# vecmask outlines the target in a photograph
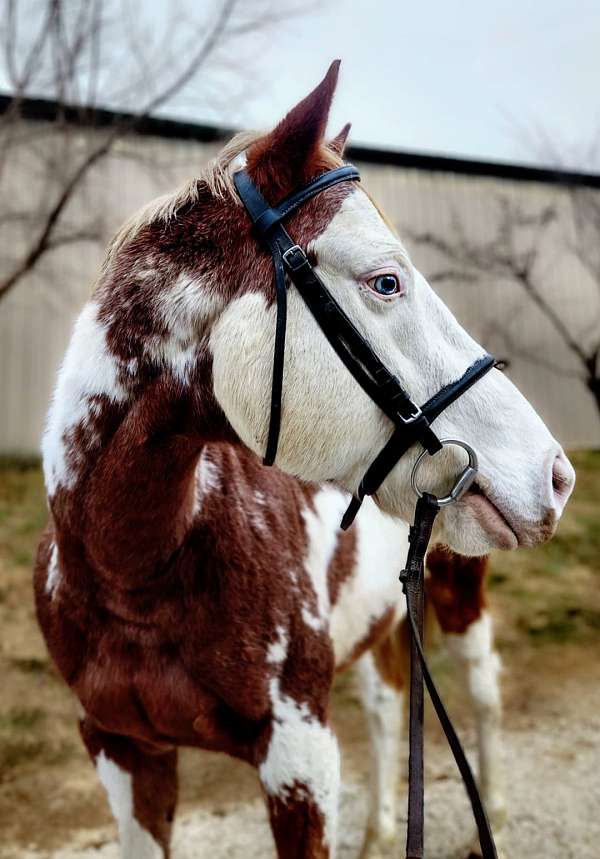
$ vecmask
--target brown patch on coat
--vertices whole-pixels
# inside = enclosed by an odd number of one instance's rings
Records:
[[[433,606],[442,630],[447,633],[463,634],[471,624],[479,618],[486,605],[485,590],[485,579],[488,563],[488,557],[469,558],[461,556],[443,547],[436,547],[427,555],[427,568],[430,574],[426,581],[426,593]]]
[[[344,671],[364,654],[367,650],[372,649],[376,652],[378,647],[387,640],[391,630],[395,613],[395,607],[390,607],[380,616],[375,618],[372,622],[365,636],[356,643],[347,659],[336,668],[338,672]]]
[[[272,831],[279,856],[288,859],[329,859],[330,851],[324,840],[325,830],[323,816],[306,786],[298,781],[291,786],[285,786],[285,797],[267,795],[267,804]]]
[[[404,618],[390,629],[388,634],[375,644],[373,651],[373,655],[378,672],[386,683],[399,690],[403,689],[409,673],[410,640],[408,623]]]
[[[357,553],[357,533],[355,529],[350,529],[346,531],[339,530],[337,545],[332,559],[329,566],[327,580],[330,603],[333,605],[337,602],[340,590],[345,581],[351,576],[355,566]]]

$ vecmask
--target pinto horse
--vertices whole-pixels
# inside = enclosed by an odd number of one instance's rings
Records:
[[[335,62],[322,82],[267,135],[238,135],[202,174],[177,193],[152,203],[129,221],[110,244],[97,284],[77,322],[59,377],[42,445],[51,520],[39,547],[35,578],[37,613],[51,656],[81,705],[81,735],[106,790],[126,858],[167,856],[177,794],[177,750],[180,745],[223,751],[257,767],[279,857],[303,859],[334,856],[340,767],[338,744],[327,719],[333,672],[357,661],[373,739],[374,768],[370,851],[393,836],[402,680],[393,644],[403,614],[398,581],[413,504],[409,480],[418,445],[402,458],[372,501],[367,499],[352,529],[344,533],[338,527],[349,496],[391,433],[391,424],[342,365],[293,287],[289,291],[282,419],[276,469],[261,465],[268,429],[275,315],[271,256],[257,244],[231,178],[242,163],[268,201],[275,201],[325,170],[340,165],[347,128],[330,143],[323,136],[339,69]],[[402,244],[359,184],[331,186],[290,218],[288,227],[352,322],[419,403],[466,370],[482,353],[412,264]],[[477,450],[482,464],[476,486],[439,516],[435,539],[468,556],[539,542],[551,536],[573,483],[572,466],[533,409],[503,374],[494,369],[435,422],[443,435],[465,439]],[[430,595],[466,666],[484,725],[483,788],[493,813],[503,810],[492,772],[497,665],[479,586],[471,593],[472,607],[461,597],[465,568],[448,584],[448,558],[432,562]],[[453,447],[432,459],[429,478],[438,486],[458,471],[458,451]]]

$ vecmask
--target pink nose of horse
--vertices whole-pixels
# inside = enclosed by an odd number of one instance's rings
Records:
[[[552,492],[556,514],[560,516],[573,489],[575,484],[575,472],[571,464],[565,454],[561,451],[556,457],[553,463],[552,472]]]

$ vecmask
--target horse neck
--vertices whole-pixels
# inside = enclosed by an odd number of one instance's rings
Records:
[[[97,313],[87,307],[78,323],[62,369],[43,444],[46,481],[58,542],[79,542],[96,577],[117,582],[119,587],[139,587],[160,573],[181,545],[190,526],[193,511],[195,466],[207,441],[228,437],[227,424],[212,396],[210,364],[206,352],[199,354],[184,380],[167,367],[140,387],[141,368],[119,359],[107,347],[106,338],[98,333]]]
[[[182,544],[193,516],[194,476],[197,462],[205,442],[202,432],[193,427],[193,405],[189,398],[170,383],[161,380],[151,387],[123,420],[87,481],[85,493],[85,518],[83,534],[87,554],[98,574],[136,587],[160,573]]]

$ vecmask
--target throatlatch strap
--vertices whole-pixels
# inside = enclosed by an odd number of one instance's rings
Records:
[[[422,647],[424,619],[424,560],[436,517],[440,509],[434,496],[424,493],[416,505],[414,524],[410,527],[409,550],[405,568],[400,575],[406,597],[408,617],[411,635],[410,667],[411,671],[410,692],[409,741],[409,785],[406,859],[423,859],[424,841],[424,771],[423,748],[423,679],[465,785],[476,822],[483,859],[498,859],[490,824],[476,782],[462,746],[441,699],[429,670]]]

